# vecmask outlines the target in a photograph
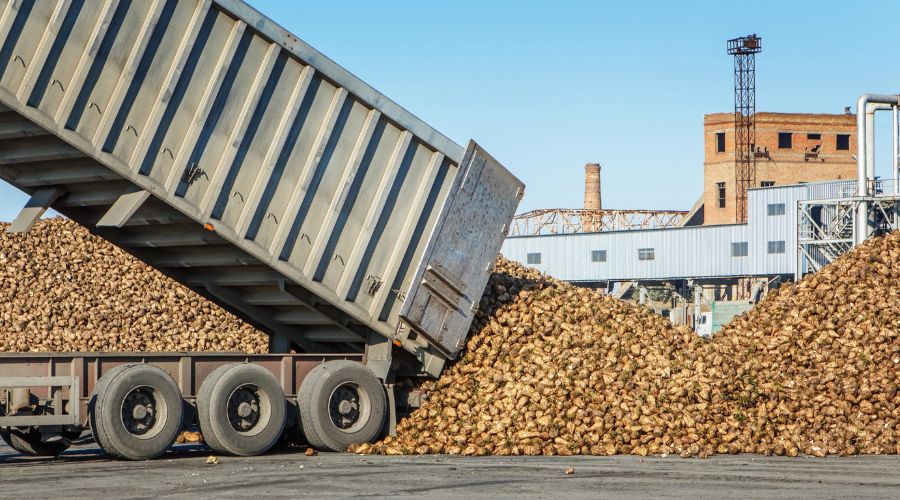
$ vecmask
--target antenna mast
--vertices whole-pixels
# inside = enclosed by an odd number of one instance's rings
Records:
[[[761,39],[753,34],[727,41],[727,53],[734,56],[734,110],[736,205],[736,221],[740,223],[747,221],[747,190],[756,184],[756,156],[754,151],[755,137],[755,113],[756,109],[755,98],[755,55],[761,51]]]

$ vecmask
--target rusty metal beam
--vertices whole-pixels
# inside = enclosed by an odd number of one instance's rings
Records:
[[[554,234],[569,234],[608,231],[615,231],[639,229],[656,229],[674,227],[687,215],[688,211],[660,210],[567,209],[540,209],[517,215],[510,226],[508,236],[524,236]]]

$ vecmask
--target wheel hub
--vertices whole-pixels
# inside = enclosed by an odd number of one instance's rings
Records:
[[[352,385],[346,384],[339,387],[332,393],[331,400],[329,405],[330,413],[333,422],[339,429],[349,429],[359,420],[360,414],[360,396],[357,388]]]
[[[151,390],[144,388],[138,388],[131,391],[126,397],[122,406],[122,421],[127,431],[132,434],[137,435],[141,435],[147,433],[156,424],[156,400]]]
[[[143,405],[136,405],[133,410],[132,415],[135,420],[141,420],[145,418],[148,414],[148,408]]]
[[[238,405],[237,414],[242,418],[246,418],[251,415],[252,411],[252,405],[246,402],[242,402]]]
[[[350,401],[344,400],[339,403],[338,409],[341,414],[346,416],[351,414],[355,410],[358,408],[358,404],[354,401]]]
[[[241,432],[245,432],[256,426],[260,419],[261,414],[260,407],[260,399],[255,388],[246,386],[240,388],[233,393],[229,399],[228,406],[228,413],[229,421],[234,429]]]

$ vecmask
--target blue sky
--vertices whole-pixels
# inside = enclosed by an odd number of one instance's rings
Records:
[[[893,20],[900,16],[900,1],[756,1],[752,10],[727,1],[658,2],[459,0],[441,2],[418,0],[339,0],[317,1],[251,0],[252,5],[460,144],[473,137],[526,183],[528,191],[520,209],[581,206],[583,193],[583,163],[597,161],[603,165],[603,203],[608,208],[688,209],[700,195],[702,179],[702,114],[732,110],[732,60],[725,52],[725,39],[754,32],[763,38],[763,52],[757,57],[758,111],[839,113],[863,92],[900,93],[900,65],[895,62],[900,44]],[[0,188],[0,219],[10,220],[26,198],[5,183]],[[880,175],[888,177],[890,120],[885,116],[878,121]],[[878,14],[862,25],[856,13],[864,9]]]

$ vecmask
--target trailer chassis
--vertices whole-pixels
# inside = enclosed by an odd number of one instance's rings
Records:
[[[297,429],[316,448],[340,450],[356,440],[372,440],[396,424],[394,384],[386,384],[366,366],[366,354],[265,354],[180,352],[174,353],[0,353],[0,436],[21,452],[36,455],[56,455],[67,447],[71,438],[90,428],[98,444],[110,454],[127,459],[155,458],[169,448],[177,435],[155,437],[164,432],[180,432],[196,423],[202,429],[206,443],[219,452],[236,455],[250,455],[265,452],[285,430]],[[148,452],[129,449],[129,438],[144,439],[148,434],[160,444]],[[247,437],[265,432],[275,437],[261,442],[249,447]],[[150,382],[128,382],[131,371],[140,379]],[[177,394],[173,397],[165,395],[169,384]],[[112,403],[101,423],[98,414]],[[137,445],[146,446],[144,441],[134,441]]]

